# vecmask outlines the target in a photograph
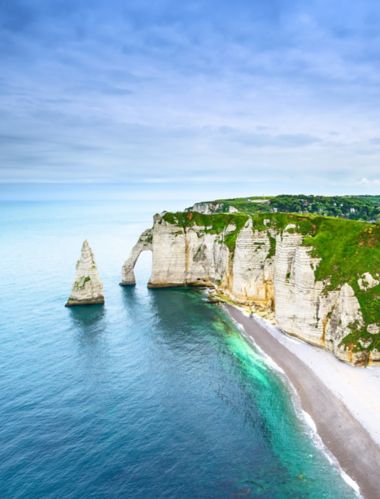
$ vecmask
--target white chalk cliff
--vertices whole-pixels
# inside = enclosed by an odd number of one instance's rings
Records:
[[[96,304],[103,304],[104,300],[103,285],[100,279],[92,250],[89,245],[87,240],[85,240],[82,245],[80,258],[77,262],[76,267],[76,274],[71,293],[65,306],[87,305]]]
[[[290,225],[280,232],[270,227],[256,230],[250,217],[237,234],[233,250],[225,241],[237,229],[232,223],[219,231],[214,231],[208,226],[183,226],[167,221],[164,216],[155,215],[153,228],[145,231],[133,249],[132,254],[123,267],[121,284],[127,285],[135,283],[133,268],[141,251],[152,250],[152,273],[148,286],[153,287],[182,286],[208,286],[221,296],[237,303],[250,306],[253,310],[270,319],[287,333],[331,351],[340,359],[349,363],[363,365],[380,362],[380,352],[376,349],[365,349],[357,351],[342,343],[342,339],[351,333],[352,324],[358,327],[363,326],[363,318],[359,303],[351,286],[345,283],[338,289],[326,291],[325,282],[315,280],[315,271],[320,260],[311,256],[311,248],[302,244],[303,236]],[[368,332],[378,334],[378,324],[373,324]],[[369,276],[363,276],[366,285],[373,285]]]

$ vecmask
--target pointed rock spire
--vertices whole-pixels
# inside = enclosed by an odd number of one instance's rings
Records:
[[[100,279],[97,269],[93,253],[89,245],[87,240],[85,240],[82,245],[81,254],[76,266],[76,275],[71,294],[65,306],[68,306],[98,304],[103,304],[104,302],[103,285]]]

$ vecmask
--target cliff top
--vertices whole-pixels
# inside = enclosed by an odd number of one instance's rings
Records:
[[[302,245],[310,247],[311,255],[320,260],[314,272],[316,280],[323,281],[325,291],[338,289],[346,283],[353,288],[360,304],[365,324],[380,324],[380,224],[309,214],[279,213],[258,213],[250,214],[242,212],[206,214],[195,211],[165,213],[161,218],[166,222],[177,226],[184,230],[192,227],[204,233],[220,234],[221,240],[229,249],[232,254],[234,252],[237,236],[250,217],[254,231],[265,231],[270,239],[271,247],[267,259],[275,254],[276,236],[285,233],[300,233],[303,237]],[[363,339],[363,335],[371,335],[358,330],[353,332],[345,341],[352,341],[357,334]],[[380,338],[378,343],[373,341],[373,348],[380,348]]]
[[[367,195],[327,196],[301,195],[255,196],[241,198],[221,199],[197,203],[186,211],[201,211],[205,213],[225,213],[238,211],[250,214],[267,212],[272,213],[282,212],[293,213],[306,213],[330,216],[341,217],[354,220],[375,221],[380,219],[380,195]]]

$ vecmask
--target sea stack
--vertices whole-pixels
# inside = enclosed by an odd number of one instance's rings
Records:
[[[91,249],[87,240],[85,240],[82,245],[81,254],[76,266],[76,275],[71,294],[65,306],[89,305],[96,304],[104,304],[103,284],[100,279],[92,250]]]

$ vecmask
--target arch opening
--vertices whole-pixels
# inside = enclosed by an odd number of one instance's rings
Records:
[[[136,279],[134,270],[137,262],[142,252],[148,251],[152,252],[152,230],[148,229],[141,235],[138,241],[132,249],[131,253],[129,257],[124,264],[122,268],[122,280],[120,284],[124,286],[134,286],[136,283]],[[143,264],[145,259],[143,258]]]
[[[152,251],[148,249],[144,249],[140,254],[135,263],[133,271],[134,271],[135,279],[137,285],[142,284],[146,286],[149,282],[151,277],[152,269]]]

